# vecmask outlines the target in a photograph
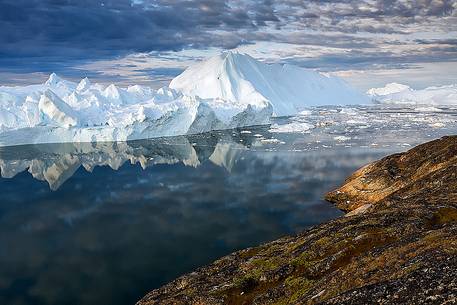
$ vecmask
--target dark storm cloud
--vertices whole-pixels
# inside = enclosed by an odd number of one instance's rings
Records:
[[[256,26],[246,13],[238,9],[231,9],[223,2],[203,1],[195,2],[183,1],[172,6],[165,1],[153,7],[132,4],[130,0],[85,1],[57,0],[5,0],[0,5],[0,29],[1,55],[10,57],[39,56],[52,54],[68,57],[97,57],[133,51],[139,52],[155,50],[177,50],[190,45],[206,47],[204,37],[200,37],[206,29],[243,28],[251,28]],[[215,44],[224,47],[224,41]],[[229,41],[229,46],[234,43]]]
[[[195,1],[177,0],[108,0],[104,1],[82,0],[1,0],[0,7],[0,71],[47,71],[59,69],[64,70],[76,62],[121,57],[129,53],[157,51],[176,51],[184,49],[206,49],[212,47],[229,49],[258,41],[266,41],[361,50],[377,47],[378,42],[356,35],[361,32],[371,34],[402,34],[431,29],[436,26],[455,31],[456,1],[441,0],[401,1],[383,0],[374,1],[336,0],[315,1],[279,0],[199,0]],[[448,46],[444,51],[449,58],[449,52],[456,52]],[[433,56],[441,56],[436,48]],[[315,31],[314,36],[305,31]],[[332,35],[321,35],[331,31]],[[416,41],[418,45],[424,41]],[[276,30],[282,30],[280,35]]]

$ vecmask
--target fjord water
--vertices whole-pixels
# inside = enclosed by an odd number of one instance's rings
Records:
[[[355,107],[350,109],[314,108],[303,116],[277,119],[272,130],[287,129],[292,133],[271,133],[268,126],[216,132],[197,135],[116,143],[50,144],[0,148],[0,260],[0,304],[133,304],[148,291],[233,251],[266,242],[287,234],[292,234],[343,214],[321,198],[324,194],[338,185],[357,168],[388,154],[405,150],[416,144],[456,132],[456,110],[443,108],[439,112],[425,113],[406,108],[400,109]]]

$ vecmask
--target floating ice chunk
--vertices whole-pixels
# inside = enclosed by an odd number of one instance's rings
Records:
[[[367,123],[367,122],[361,119],[352,119],[345,122],[349,125],[362,125]]]
[[[415,108],[416,111],[423,112],[441,112],[442,110],[438,108],[434,107],[419,107]]]
[[[269,139],[261,139],[260,141],[264,144],[284,144],[286,143],[275,138],[271,138]]]
[[[335,136],[333,139],[337,141],[342,142],[351,140],[351,137],[345,136]]]
[[[309,132],[309,130],[314,128],[314,125],[310,124],[311,123],[296,121],[292,122],[284,125],[274,124],[270,127],[269,131],[273,133],[305,133]]]
[[[403,84],[395,83],[390,83],[383,86],[385,87],[379,88],[374,88],[367,90],[367,94],[371,96],[383,96],[408,90],[412,90],[409,86]]]
[[[429,124],[430,127],[437,128],[441,128],[446,127],[446,124],[445,124],[441,122],[437,122]]]
[[[351,116],[357,115],[359,113],[356,109],[352,108],[342,108],[340,112],[340,114],[345,114]]]

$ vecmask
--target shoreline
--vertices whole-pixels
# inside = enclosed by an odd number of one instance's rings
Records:
[[[342,186],[326,195],[325,199],[347,213],[339,218],[304,231],[294,236],[287,236],[260,246],[246,249],[233,253],[148,293],[136,305],[165,304],[359,304],[375,303],[390,304],[414,303],[440,304],[446,302],[455,302],[457,295],[457,281],[455,275],[457,262],[457,136],[448,136],[418,146],[404,153],[391,155],[363,167],[347,178]]]

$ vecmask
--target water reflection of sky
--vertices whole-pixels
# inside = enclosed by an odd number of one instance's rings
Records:
[[[0,169],[3,177],[0,181],[0,304],[132,304],[149,290],[237,249],[253,246],[328,220],[342,214],[331,205],[322,201],[323,194],[338,185],[357,168],[384,155],[406,149],[405,144],[415,144],[439,133],[406,133],[401,137],[373,130],[372,136],[366,127],[344,144],[335,142],[331,130],[306,134],[271,135],[266,128],[254,128],[251,133],[232,131],[195,136],[122,143],[39,145],[0,149]],[[273,137],[283,144],[272,144],[261,139]],[[380,144],[374,147],[367,144],[376,140]]]

